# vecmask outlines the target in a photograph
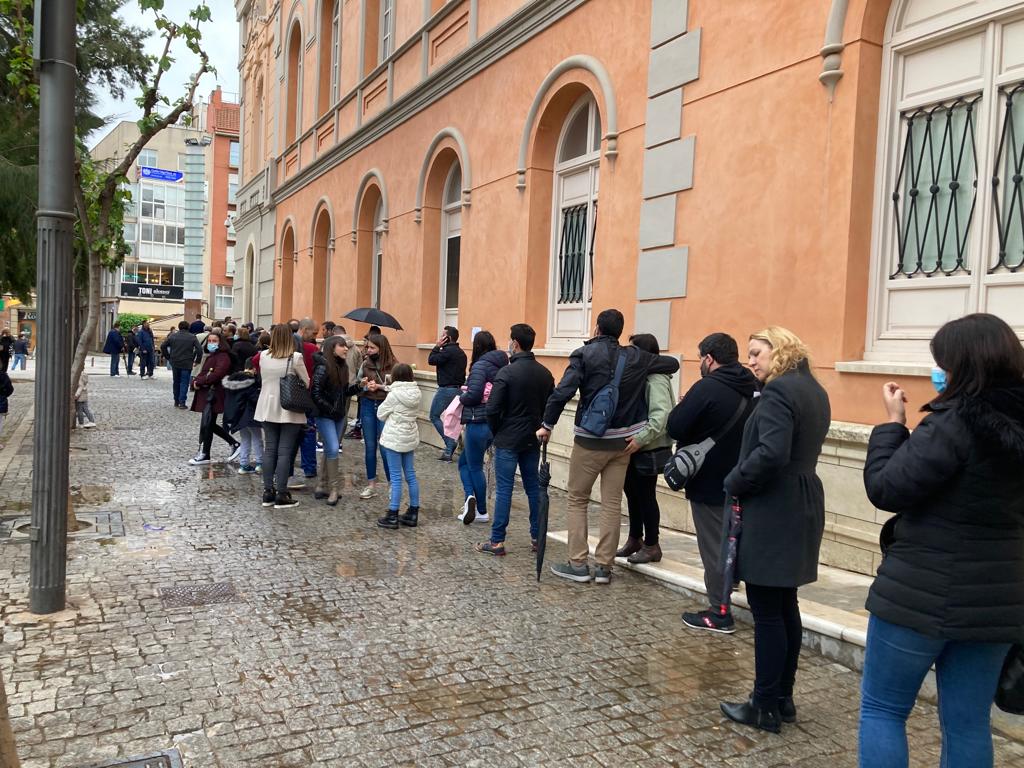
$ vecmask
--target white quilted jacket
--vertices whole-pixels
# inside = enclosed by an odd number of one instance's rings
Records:
[[[386,423],[379,443],[385,448],[401,453],[415,450],[420,441],[417,417],[421,398],[421,393],[416,382],[399,382],[391,383],[387,396],[378,409],[377,417]]]

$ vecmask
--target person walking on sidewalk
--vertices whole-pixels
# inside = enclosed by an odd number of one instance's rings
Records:
[[[177,330],[168,337],[161,346],[161,353],[170,361],[172,372],[172,390],[176,409],[185,409],[191,378],[192,368],[202,358],[202,351],[198,340],[195,335],[190,332],[188,324],[184,320],[179,322]]]
[[[320,351],[314,355],[314,370],[311,389],[312,398],[315,406],[315,421],[323,447],[324,456],[323,463],[322,490],[315,494],[315,498],[324,499],[329,506],[336,506],[341,489],[341,475],[339,463],[339,448],[346,424],[345,406],[350,388],[347,361],[348,347],[342,336],[331,336],[324,341]]]
[[[441,416],[454,399],[460,395],[460,390],[466,380],[467,356],[458,344],[459,330],[452,326],[445,326],[441,336],[429,354],[428,363],[436,368],[437,388],[431,404],[429,415],[430,421],[441,437],[444,445],[440,460],[451,462],[458,441],[444,435]]]
[[[625,546],[616,552],[616,557],[625,557],[633,564],[660,562],[662,555],[659,541],[660,511],[657,496],[657,480],[670,457],[671,440],[666,433],[667,420],[675,400],[670,376],[664,374],[652,374],[647,377],[645,398],[648,406],[648,420],[643,429],[627,441],[626,453],[630,456],[623,487],[627,502],[629,521],[629,535]],[[642,333],[630,336],[630,344],[653,355],[660,355],[660,349],[655,335]]]
[[[9,328],[4,328],[0,333],[0,371],[7,372],[10,361],[14,343],[14,339],[10,332]]]
[[[379,437],[384,425],[377,417],[377,411],[387,394],[385,387],[389,382],[394,367],[397,363],[387,338],[380,334],[370,334],[365,343],[365,355],[357,376],[359,391],[359,416],[364,444],[364,456],[367,479],[367,486],[360,492],[360,499],[366,500],[376,496],[376,478]],[[380,453],[384,464],[385,478],[390,481],[390,472],[385,456],[386,449],[381,449]]]
[[[495,506],[490,541],[475,546],[478,552],[499,556],[506,555],[505,542],[517,466],[520,472],[523,488],[529,504],[530,535],[535,552],[537,547],[540,494],[538,471],[541,451],[535,433],[542,423],[544,406],[554,387],[554,380],[550,371],[537,361],[532,351],[536,336],[534,329],[525,323],[511,326],[509,348],[510,364],[500,369],[496,375],[486,409],[488,426],[494,437]]]
[[[110,377],[119,377],[119,367],[121,356],[125,348],[125,344],[123,336],[118,328],[115,326],[110,329],[107,335],[103,349],[104,353],[110,355]]]
[[[262,506],[279,509],[297,506],[287,487],[300,434],[306,423],[306,414],[284,409],[280,403],[280,380],[288,373],[294,373],[304,384],[309,385],[309,378],[301,352],[296,351],[294,337],[287,323],[273,326],[269,349],[260,353],[258,366],[262,385],[254,419],[262,425],[264,440]]]
[[[217,332],[212,332],[206,336],[205,348],[206,354],[199,375],[190,383],[194,393],[191,410],[202,415],[200,434],[201,446],[196,456],[189,460],[190,465],[203,465],[211,463],[212,440],[215,434],[230,445],[232,453],[226,461],[229,463],[237,460],[240,454],[240,443],[231,436],[224,428],[217,423],[217,416],[224,413],[225,397],[223,381],[231,372],[231,355],[222,345],[222,336]]]
[[[0,438],[2,438],[5,423],[9,409],[9,398],[14,392],[13,384],[5,368],[0,371]],[[0,451],[5,446],[0,442]]]
[[[705,337],[698,346],[701,378],[693,384],[669,415],[667,431],[679,448],[699,443],[711,437],[715,444],[707,453],[700,469],[686,484],[685,490],[695,528],[698,548],[704,570],[704,579],[709,609],[681,615],[686,627],[730,634],[736,630],[731,612],[721,613],[725,589],[722,557],[724,549],[725,477],[738,462],[745,423],[751,412],[759,383],[750,370],[739,363],[738,346],[734,338],[725,333],[717,332]]]
[[[79,377],[78,384],[75,390],[76,419],[78,426],[88,429],[95,428],[96,426],[95,420],[88,403],[88,374],[83,370]]]
[[[26,362],[29,352],[29,343],[24,333],[19,333],[18,337],[13,343],[13,361],[10,370],[18,370],[19,364],[22,371],[26,370]]]
[[[497,350],[495,339],[489,331],[481,330],[473,338],[471,369],[464,392],[459,396],[463,407],[461,421],[463,432],[464,449],[458,461],[459,472],[465,495],[465,500],[459,519],[467,525],[475,521],[487,522],[489,518],[486,507],[487,501],[487,486],[484,468],[484,456],[492,441],[492,435],[487,422],[486,407],[491,387],[498,372],[508,364],[508,355],[503,351]]]
[[[751,335],[748,350],[750,369],[764,385],[758,404],[745,426],[738,463],[723,481],[727,495],[738,499],[743,508],[742,531],[738,544],[736,577],[746,583],[746,594],[754,620],[755,681],[753,692],[746,702],[720,704],[721,712],[735,722],[778,733],[782,722],[796,722],[793,692],[802,640],[802,626],[797,597],[798,587],[816,581],[820,546],[824,527],[824,491],[815,469],[830,425],[831,412],[828,394],[812,374],[807,347],[792,331],[776,326]]]
[[[615,309],[606,309],[598,315],[593,338],[573,352],[561,381],[547,400],[542,427],[537,432],[538,440],[547,441],[565,406],[578,391],[581,397],[576,412],[574,442],[570,459],[567,510],[568,538],[568,561],[554,565],[551,570],[557,576],[578,582],[610,583],[614,559],[619,540],[621,500],[629,456],[626,452],[628,440],[643,430],[647,423],[646,382],[649,374],[673,374],[679,369],[679,361],[671,357],[653,355],[634,346],[622,347],[619,342],[624,326],[623,314]],[[591,492],[599,476],[601,480],[600,539],[595,553],[596,567],[592,577],[588,564],[589,551],[587,513]],[[595,400],[607,402],[608,388],[617,390],[616,407],[604,424],[605,429],[598,435],[585,427],[595,423],[589,408]]]
[[[140,380],[147,378],[152,379],[154,374],[155,359],[155,338],[147,320],[143,322],[137,334],[138,344],[138,351],[140,363]]]
[[[381,446],[386,449],[384,456],[389,465],[390,479],[390,498],[387,514],[376,522],[378,527],[395,530],[400,526],[417,527],[420,508],[420,490],[414,467],[415,450],[419,443],[418,413],[422,394],[415,382],[413,368],[407,364],[396,364],[392,372],[392,382],[387,388],[387,395],[377,411],[377,416],[384,424],[380,439]],[[409,491],[409,505],[405,514],[399,516],[402,494],[402,480],[404,474]]]
[[[224,426],[230,433],[239,435],[240,449],[238,474],[253,474],[262,470],[263,454],[262,430],[255,420],[255,411],[261,390],[261,381],[253,367],[251,358],[247,370],[230,374],[224,381],[225,397]]]
[[[934,664],[942,742],[941,765],[989,768],[994,764],[990,712],[1002,665],[1011,644],[1024,639],[1024,434],[1024,351],[1013,329],[994,314],[974,314],[946,323],[930,342],[937,369],[933,379],[939,394],[921,409],[927,414],[913,433],[906,428],[906,395],[898,383],[886,383],[882,394],[889,421],[873,429],[863,474],[868,498],[879,509],[899,513],[882,528],[883,558],[865,604],[870,614],[863,672],[859,746],[860,765],[864,768],[903,768],[909,760],[905,725],[925,676]]]

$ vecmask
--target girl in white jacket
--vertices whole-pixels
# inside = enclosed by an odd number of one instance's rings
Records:
[[[381,528],[396,529],[401,525],[415,528],[418,524],[419,502],[419,486],[414,467],[415,450],[419,443],[418,415],[421,393],[414,379],[413,369],[408,364],[397,364],[392,371],[392,382],[387,388],[388,394],[378,409],[377,418],[385,423],[380,439],[380,446],[385,449],[385,459],[388,465],[391,489],[389,506],[386,516],[379,519],[376,524]],[[400,517],[398,512],[402,495],[402,481],[403,473],[409,489],[410,503],[407,512]]]

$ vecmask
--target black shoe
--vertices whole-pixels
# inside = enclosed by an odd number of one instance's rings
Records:
[[[733,703],[721,702],[720,707],[723,714],[732,721],[774,733],[781,733],[781,718],[778,706],[772,707],[760,707],[756,705],[752,697],[745,702],[739,703]]]
[[[385,516],[377,520],[377,526],[381,528],[392,529],[399,529],[399,519],[398,510],[388,510]]]
[[[779,709],[781,718],[784,723],[795,723],[797,719],[797,714],[795,705],[792,696],[787,697],[781,697],[779,700]]]
[[[270,507],[274,505],[276,500],[276,492],[272,489],[270,490],[264,490],[262,498],[262,507]]]
[[[344,438],[347,439],[362,440],[362,430],[359,428],[352,428],[349,432],[345,434]]]
[[[682,613],[682,622],[689,628],[727,634],[735,633],[735,624],[731,614],[722,615],[716,611],[707,610],[697,613]]]
[[[399,521],[402,526],[411,527],[417,527],[418,521],[419,507],[409,506],[405,514],[400,517]]]
[[[283,509],[298,506],[299,502],[293,498],[289,492],[285,491],[276,494],[276,497],[274,505],[274,509]]]

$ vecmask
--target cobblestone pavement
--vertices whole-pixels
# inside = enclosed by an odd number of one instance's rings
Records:
[[[72,471],[80,511],[122,511],[128,536],[75,541],[70,545],[69,594],[75,611],[47,622],[27,616],[28,544],[0,544],[0,597],[5,623],[0,651],[19,746],[26,768],[80,766],[177,746],[189,767],[277,766],[620,766],[641,764],[695,766],[854,766],[859,675],[814,654],[804,655],[797,694],[801,722],[775,737],[723,722],[718,700],[746,695],[752,675],[752,632],[747,626],[730,638],[686,632],[677,619],[687,600],[634,574],[619,573],[610,587],[536,581],[521,509],[514,512],[508,558],[485,558],[470,550],[487,532],[454,521],[459,492],[454,467],[435,462],[436,450],[423,448],[416,463],[424,486],[422,528],[381,532],[372,523],[385,504],[357,500],[362,461],[361,445],[347,441],[344,462],[352,486],[334,510],[303,494],[300,508],[281,512],[259,507],[257,478],[185,465],[197,443],[198,415],[171,409],[170,382],[94,377],[90,390],[99,428],[73,434]],[[27,434],[0,479],[0,513],[26,515],[32,438]],[[238,592],[231,601],[199,607],[167,608],[160,596],[163,588],[226,582]],[[938,735],[935,708],[923,704],[910,721],[914,765],[937,765]],[[997,739],[1000,765],[1024,764],[1021,745]],[[29,386],[21,386],[11,405],[23,412],[31,402]]]

